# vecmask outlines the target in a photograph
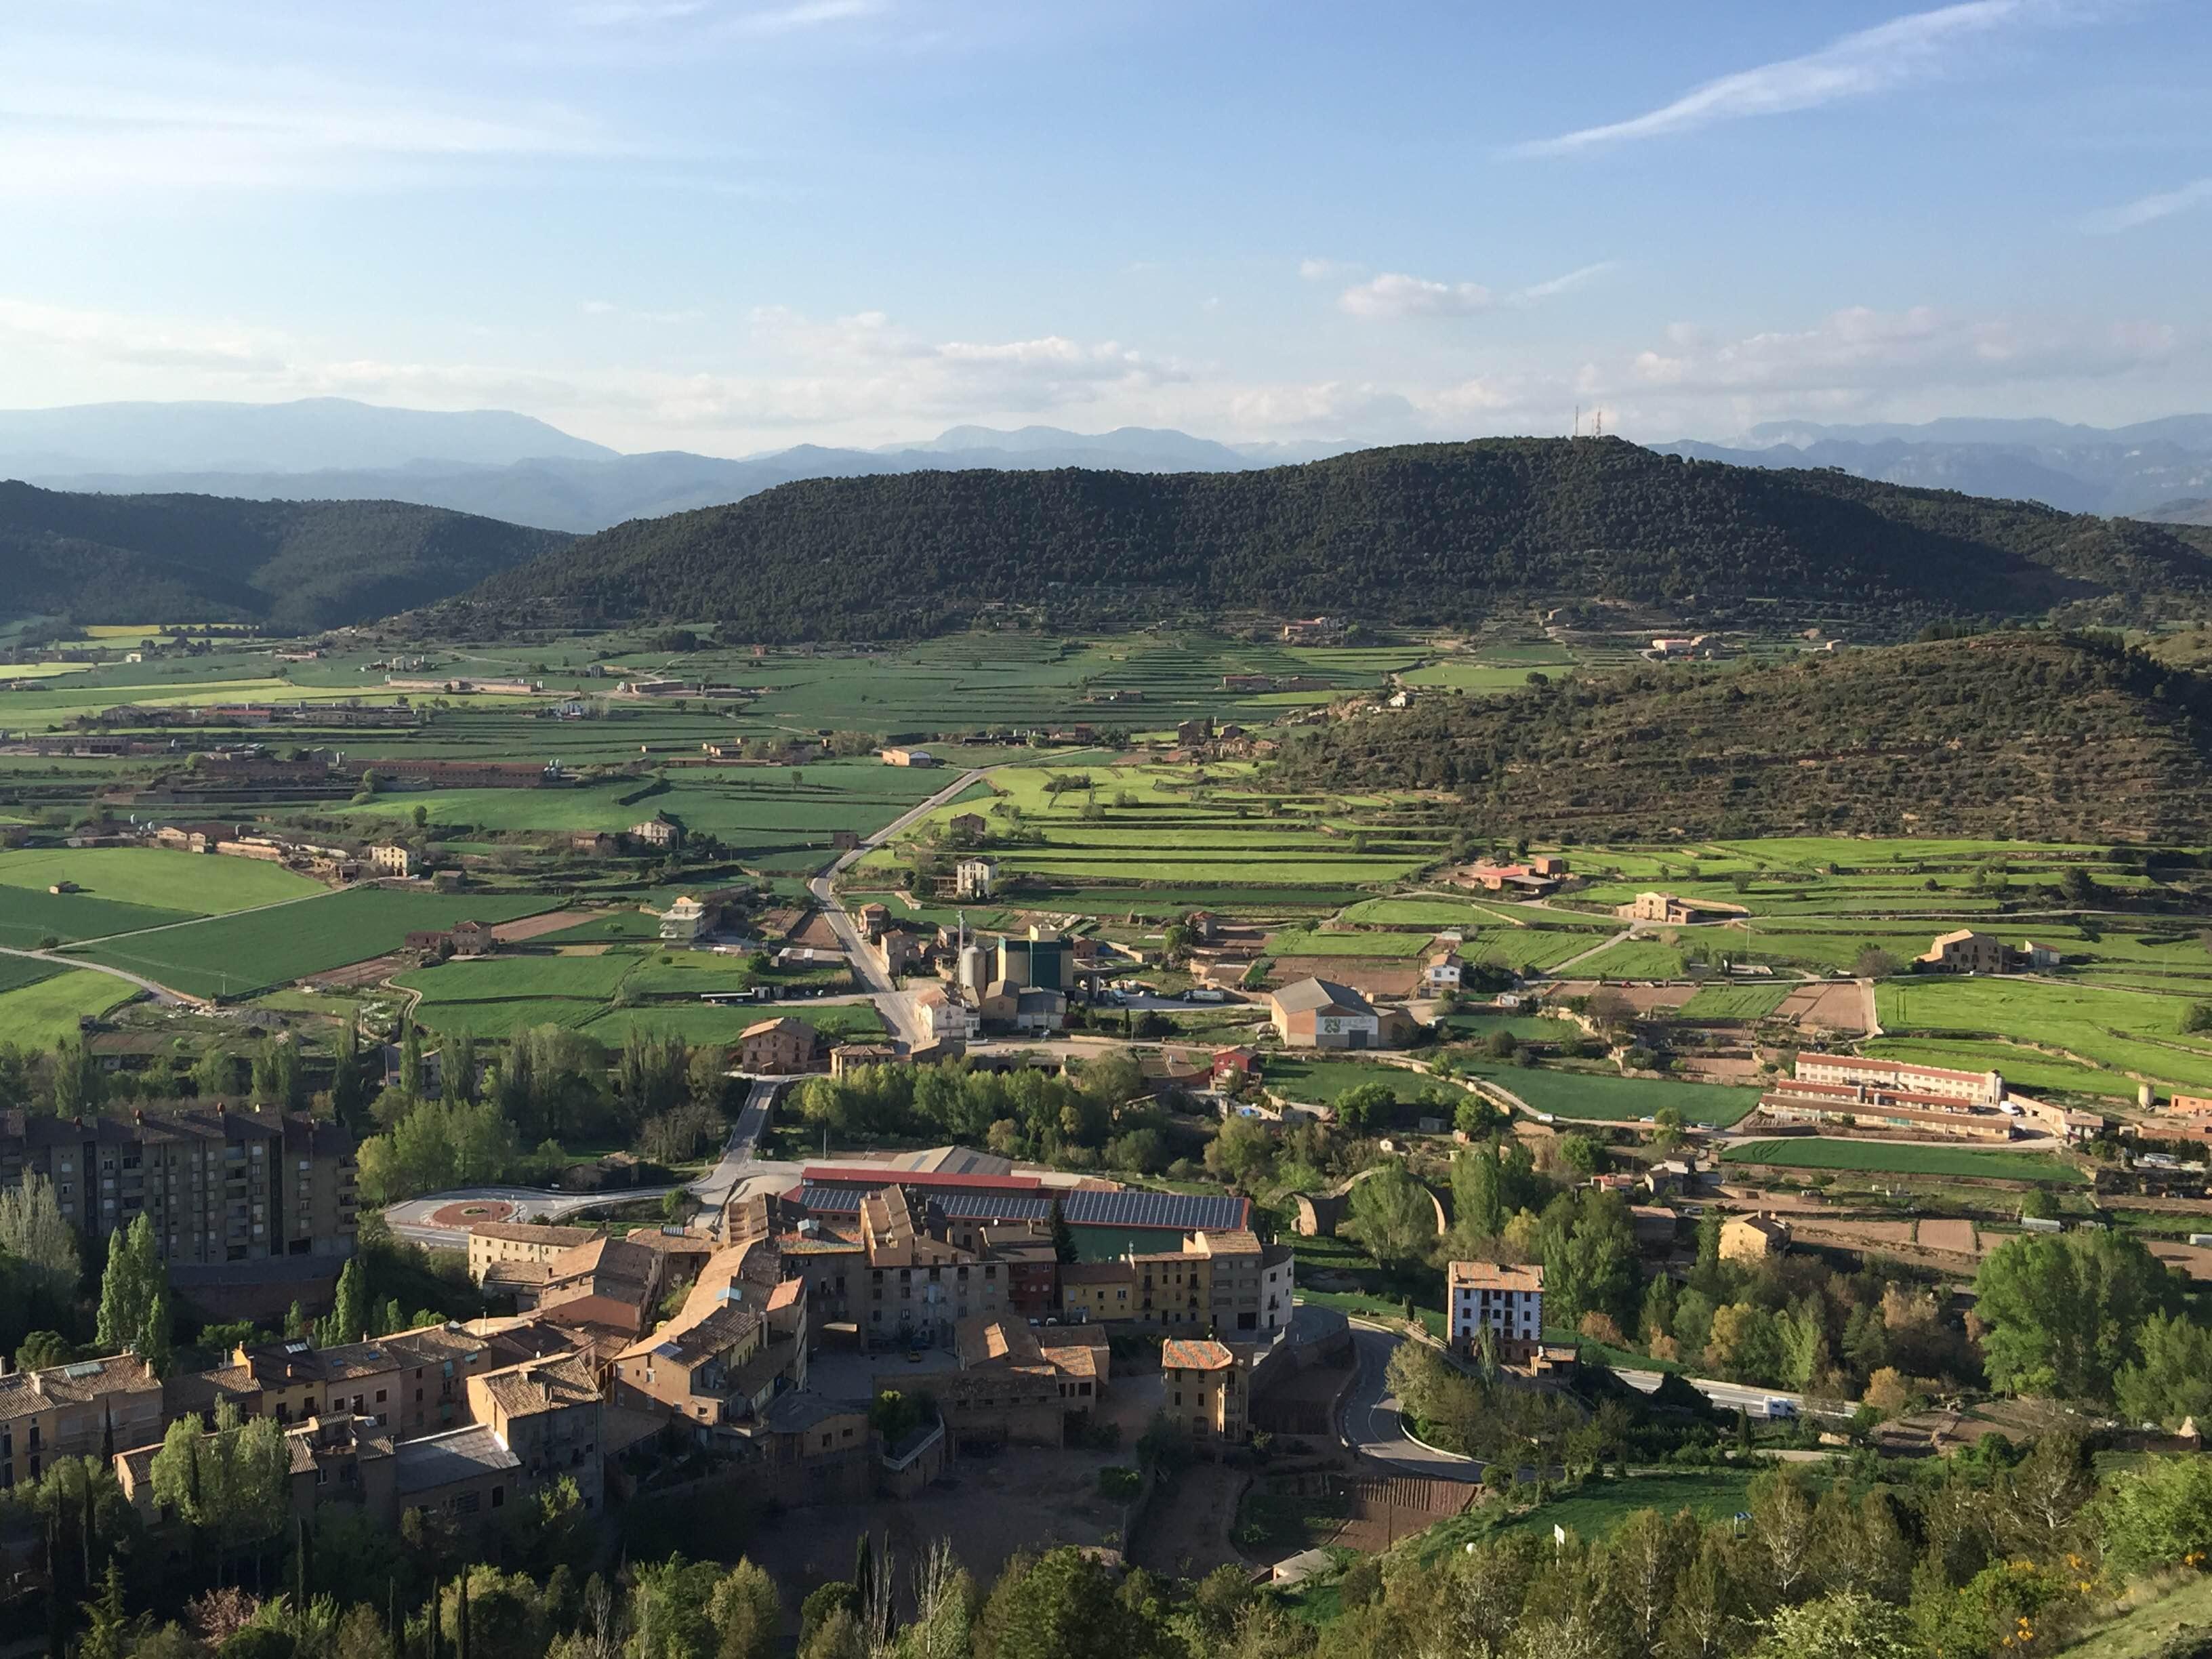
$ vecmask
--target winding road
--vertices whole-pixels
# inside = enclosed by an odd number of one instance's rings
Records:
[[[65,969],[82,969],[122,979],[152,995],[156,1001],[165,1006],[207,1006],[204,1000],[183,994],[149,979],[106,964],[69,957],[48,951],[0,947],[0,955],[46,962]]]
[[[776,1095],[791,1079],[756,1078],[718,1161],[702,1177],[684,1187],[666,1186],[572,1194],[520,1187],[483,1187],[433,1194],[391,1206],[383,1212],[395,1236],[433,1249],[466,1249],[469,1226],[439,1221],[438,1212],[455,1205],[494,1204],[513,1206],[514,1219],[553,1224],[609,1205],[659,1199],[672,1192],[688,1191],[701,1206],[718,1209],[735,1192],[757,1183],[779,1189],[798,1181],[800,1164],[758,1159],[757,1151]]]

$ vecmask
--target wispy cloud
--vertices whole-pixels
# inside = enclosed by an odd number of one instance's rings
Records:
[[[2090,215],[2081,222],[2081,228],[2093,234],[2110,234],[2137,228],[2212,203],[2212,177],[2198,179],[2170,191],[2147,196],[2121,205]]]
[[[1309,258],[1301,260],[1297,268],[1299,276],[1306,281],[1325,281],[1354,273],[1362,268],[1355,264],[1323,258]]]
[[[707,9],[707,0],[588,0],[568,8],[570,21],[587,27],[615,27],[662,23],[694,16]]]
[[[1960,3],[1905,16],[1842,37],[1816,52],[1718,77],[1657,108],[1636,117],[1516,145],[1511,153],[1524,156],[1554,156],[1687,131],[1719,122],[1811,109],[1838,101],[1869,96],[1942,73],[1954,54],[1974,40],[2004,28],[2079,21],[2100,9],[2089,0],[1965,0]]]
[[[1534,301],[1548,298],[1577,289],[1617,269],[1620,262],[1616,260],[1605,260],[1587,264],[1547,281],[1536,283],[1521,290],[1516,297],[1523,301]]]

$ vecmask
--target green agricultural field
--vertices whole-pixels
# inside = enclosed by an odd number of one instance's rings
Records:
[[[66,970],[52,962],[17,957],[0,956],[0,993],[5,993],[51,978]]]
[[[1613,980],[1652,980],[1680,978],[1685,969],[1680,950],[1656,939],[1637,939],[1620,942],[1575,964],[1575,974]]]
[[[659,1004],[604,1012],[580,1027],[587,1035],[611,1046],[620,1046],[632,1029],[658,1035],[676,1035],[692,1043],[734,1043],[745,1028],[771,1018],[789,1015],[815,1027],[825,1041],[866,1041],[884,1036],[886,1029],[872,1003],[858,1002],[726,1007],[704,1004]]]
[[[1570,1021],[1536,1015],[1506,1015],[1465,1012],[1440,1016],[1435,1024],[1455,1040],[1477,1042],[1502,1030],[1521,1040],[1540,1042],[1553,1042],[1578,1033],[1578,1028]]]
[[[388,953],[402,946],[408,932],[443,928],[471,918],[490,925],[546,910],[556,902],[550,896],[520,893],[434,893],[359,886],[294,904],[195,921],[78,949],[76,953],[192,994],[235,997]]]
[[[629,959],[635,964],[621,984],[625,994],[636,998],[668,997],[695,997],[711,992],[742,990],[755,978],[747,969],[744,957],[707,951],[649,952]]]
[[[19,949],[36,948],[48,938],[73,942],[198,920],[195,913],[117,902],[84,894],[53,895],[42,890],[0,884],[0,944]]]
[[[1376,1062],[1309,1059],[1268,1053],[1261,1060],[1261,1080],[1270,1091],[1302,1103],[1328,1104],[1350,1089],[1376,1083],[1387,1085],[1401,1105],[1416,1102],[1425,1089],[1443,1091],[1455,1100],[1462,1091],[1454,1085],[1402,1067]]]
[[[1471,1066],[1466,1069],[1523,1100],[1532,1109],[1559,1118],[1595,1121],[1633,1121],[1673,1106],[1689,1124],[1711,1123],[1723,1128],[1732,1127],[1756,1106],[1758,1089],[1572,1072],[1547,1066],[1528,1067]]]
[[[2043,1154],[1823,1138],[1803,1138],[1747,1141],[1723,1149],[1723,1161],[1795,1169],[2013,1180],[2063,1185],[2087,1185],[2088,1178],[2074,1166],[2056,1157]]]
[[[100,1018],[143,994],[128,982],[109,975],[87,969],[67,970],[0,993],[0,1032],[6,1041],[27,1048],[46,1048],[77,1035],[81,1017]]]
[[[1605,934],[1555,929],[1502,927],[1487,929],[1468,938],[1460,952],[1463,961],[1505,967],[1518,972],[1545,972],[1602,944]]]
[[[1719,985],[1701,987],[1684,1006],[1680,1016],[1686,1020],[1759,1020],[1772,1015],[1794,988],[1788,983],[1758,985]]]
[[[1877,988],[1877,1011],[1885,1030],[1891,1035],[1985,1033],[2057,1048],[2086,1062],[2142,1076],[2196,1093],[2212,1090],[2212,1043],[2179,1034],[2179,1023],[2191,999],[2063,981],[2020,979],[1927,976],[1885,981]]]
[[[326,890],[321,883],[278,866],[255,860],[146,848],[17,850],[0,853],[0,886],[42,890],[64,880],[76,883],[85,896],[134,906],[196,915],[217,915],[311,896]]]
[[[1368,899],[1347,907],[1342,914],[1344,921],[1369,926],[1477,928],[1495,920],[1494,916],[1464,900],[1425,897]]]
[[[564,929],[538,936],[531,943],[540,945],[553,945],[659,939],[659,916],[640,910],[612,911]]]
[[[472,960],[457,960],[399,975],[394,983],[420,992],[425,1003],[462,1003],[538,998],[580,999],[596,1004],[608,1001],[641,959],[635,954],[611,952],[593,956],[540,956],[502,955]]]

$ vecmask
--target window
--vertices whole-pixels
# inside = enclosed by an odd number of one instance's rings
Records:
[[[481,1494],[473,1492],[456,1494],[451,1502],[451,1511],[457,1515],[467,1515],[477,1513],[481,1507]]]
[[[493,1487],[491,1494],[491,1505],[495,1510],[503,1507],[505,1498],[505,1488],[501,1486]]]

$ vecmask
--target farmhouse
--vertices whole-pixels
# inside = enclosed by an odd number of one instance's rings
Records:
[[[1423,983],[1431,993],[1457,989],[1462,983],[1462,971],[1461,961],[1455,949],[1445,945],[1431,951],[1423,959]]]
[[[988,898],[993,896],[997,883],[998,867],[994,861],[986,858],[974,857],[961,860],[955,866],[955,889],[957,897],[964,900]]]
[[[813,1070],[819,1045],[816,1028],[804,1021],[787,1016],[764,1020],[745,1029],[738,1038],[738,1068],[757,1075],[790,1075]]]
[[[1460,886],[1493,892],[1509,891],[1529,896],[1540,896],[1555,890],[1559,883],[1554,875],[1539,871],[1533,862],[1495,863],[1486,860],[1450,871],[1449,878]],[[1545,860],[1545,864],[1559,864],[1558,860]]]
[[[369,847],[367,856],[370,870],[377,875],[404,878],[413,875],[414,858],[410,850],[404,846],[387,844]]]
[[[663,816],[657,816],[631,826],[628,832],[629,838],[659,851],[672,851],[681,847],[685,837],[683,825]]]
[[[940,764],[937,758],[927,749],[895,747],[881,750],[879,757],[884,764],[899,767],[919,768],[932,768]]]
[[[1693,925],[1725,921],[1745,913],[1742,907],[1700,900],[1686,900],[1670,893],[1648,891],[1640,894],[1630,902],[1615,908],[1614,915],[1622,920],[1675,925]]]
[[[1933,971],[1956,973],[2002,973],[2016,966],[2016,954],[1996,936],[1962,928],[1935,938],[1929,950],[1915,958],[1922,968]]]
[[[1334,981],[1309,978],[1267,994],[1275,1030],[1287,1047],[1302,1048],[1370,1048],[1382,1047],[1381,1018],[1374,1006],[1357,991]]]
[[[1732,1216],[1723,1223],[1719,1250],[1723,1260],[1755,1263],[1788,1250],[1791,1232],[1788,1223],[1771,1215]]]

